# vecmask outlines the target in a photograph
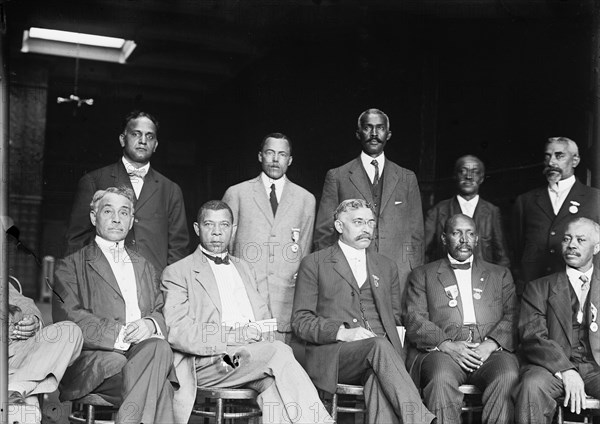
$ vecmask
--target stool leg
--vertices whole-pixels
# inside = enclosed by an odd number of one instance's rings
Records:
[[[564,424],[563,409],[562,405],[558,405],[558,424]]]
[[[94,405],[88,404],[87,406],[86,404],[87,409],[86,422],[86,424],[94,424],[95,422],[95,410]]]
[[[223,424],[224,422],[224,403],[223,399],[217,397],[216,402],[216,424]]]
[[[333,393],[332,401],[331,416],[333,420],[333,424],[337,423],[338,412],[337,407],[338,409],[338,395],[337,393]]]

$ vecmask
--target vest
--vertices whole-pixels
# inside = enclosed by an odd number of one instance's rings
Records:
[[[583,311],[583,319],[581,325],[577,321],[577,314],[579,310],[579,300],[571,284],[569,284],[571,299],[572,322],[571,345],[571,360],[576,363],[591,362],[595,363],[589,342],[589,325],[587,317],[587,312],[589,305],[590,294],[588,294]]]
[[[382,336],[386,333],[382,323],[374,300],[372,288],[369,277],[367,279],[360,289],[359,304],[361,311],[361,316],[368,321],[372,331],[379,336]],[[366,327],[366,323],[363,322],[363,327]]]

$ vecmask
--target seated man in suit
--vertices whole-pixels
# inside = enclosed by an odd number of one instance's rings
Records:
[[[430,423],[435,418],[422,403],[419,393],[408,374],[402,357],[403,351],[399,333],[401,306],[398,271],[396,264],[392,260],[367,249],[371,242],[376,221],[371,205],[361,199],[349,199],[343,201],[335,211],[334,224],[339,236],[339,241],[332,246],[307,256],[301,263],[296,286],[292,319],[293,332],[306,342],[306,370],[318,387],[330,393],[335,392],[337,383],[364,385],[364,390],[369,423]]]
[[[90,218],[97,231],[93,242],[58,262],[55,273],[55,291],[60,297],[53,297],[53,320],[71,319],[82,329],[84,341],[81,355],[67,370],[61,384],[61,400],[74,400],[93,392],[119,407],[116,423],[173,423],[173,388],[170,379],[175,381],[172,350],[164,338],[166,327],[162,314],[163,296],[160,290],[160,280],[154,267],[141,256],[135,255],[133,260],[128,249],[124,247],[124,241],[134,222],[134,192],[130,189],[109,187],[94,194],[91,204]]]
[[[195,252],[165,269],[162,279],[162,288],[165,294],[164,314],[169,329],[168,340],[176,351],[175,361],[181,388],[175,395],[177,422],[187,422],[195,399],[196,382],[204,386],[224,388],[249,387],[259,392],[257,402],[263,413],[262,423],[324,423],[332,420],[320,401],[316,390],[306,373],[294,358],[291,348],[282,342],[272,340],[275,325],[258,322],[271,318],[263,293],[259,293],[254,272],[243,260],[228,255],[227,249],[235,231],[232,211],[225,202],[212,200],[201,206],[193,228],[201,241]],[[272,341],[264,341],[265,336]]]
[[[36,395],[42,393],[50,393],[55,391],[68,366],[79,356],[82,346],[82,333],[78,326],[71,322],[66,321],[44,326],[41,313],[32,300],[24,296],[11,285],[9,285],[9,311],[8,368],[9,422],[41,422],[41,415]]]
[[[523,355],[526,364],[522,372],[521,382],[518,388],[516,422],[520,423],[550,423],[555,413],[557,397],[564,396],[564,407],[570,405],[570,411],[578,413],[586,407],[585,400],[587,394],[600,399],[600,337],[598,322],[598,309],[600,305],[600,271],[594,257],[600,250],[600,224],[582,217],[573,219],[567,226],[562,240],[562,254],[566,265],[564,270],[538,279],[528,283],[523,294],[519,325]]]
[[[516,346],[515,316],[517,303],[512,276],[507,268],[486,262],[473,253],[478,242],[478,236],[474,221],[466,215],[457,214],[447,220],[441,239],[447,251],[447,257],[413,270],[409,279],[406,312],[407,337],[410,343],[409,362],[412,376],[422,389],[425,403],[437,416],[440,423],[459,423],[463,396],[459,389],[462,384],[473,384],[483,391],[484,403],[482,417],[483,423],[511,423],[514,415],[514,406],[510,396],[518,380],[519,365],[516,356],[512,352]]]
[[[499,208],[479,196],[479,189],[485,178],[485,167],[483,162],[477,157],[470,155],[459,157],[455,164],[454,175],[457,187],[457,195],[436,204],[427,212],[425,223],[425,251],[427,262],[434,261],[446,257],[446,250],[441,238],[447,219],[458,213],[462,213],[473,219],[476,225],[479,239],[474,254],[480,259],[510,268],[505,236],[502,229],[502,221]]]

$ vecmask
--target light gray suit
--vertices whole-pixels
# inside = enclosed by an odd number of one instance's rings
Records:
[[[234,256],[240,257],[251,263],[256,272],[258,286],[268,294],[267,301],[272,314],[278,320],[278,331],[289,332],[296,276],[301,260],[310,253],[315,215],[316,201],[314,196],[306,190],[286,179],[276,215],[274,217],[262,179],[259,177],[234,185],[227,190],[222,200],[230,206],[234,215],[234,221],[238,226],[232,252]],[[294,243],[292,229],[298,229],[298,240]],[[295,253],[294,244],[299,248]]]

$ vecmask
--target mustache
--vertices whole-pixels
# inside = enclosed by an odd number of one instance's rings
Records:
[[[356,241],[363,240],[363,239],[370,240],[372,239],[371,235],[365,233],[360,235],[355,238]]]
[[[581,255],[581,253],[574,249],[568,249],[565,251],[565,255],[566,254],[574,255],[580,257]]]
[[[551,172],[555,172],[561,174],[562,176],[562,171],[560,168],[551,166],[546,166],[542,171],[544,175],[546,175]]]

